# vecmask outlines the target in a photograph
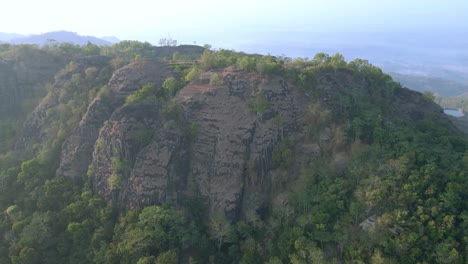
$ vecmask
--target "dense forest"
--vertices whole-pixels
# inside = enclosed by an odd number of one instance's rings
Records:
[[[137,41],[124,41],[112,46],[58,44],[41,46],[0,44],[0,75],[5,80],[16,74],[14,81],[0,81],[0,199],[0,263],[260,263],[466,263],[468,248],[468,138],[459,131],[429,97],[405,88],[367,61],[358,59],[348,62],[340,55],[317,54],[311,60],[254,54],[192,46],[157,47]],[[203,172],[204,159],[199,162],[210,126],[214,127],[217,113],[232,116],[224,125],[229,142],[230,131],[238,131],[230,123],[251,120],[252,127],[245,134],[272,136],[265,146],[242,142],[247,146],[221,161],[228,163],[239,160],[239,193],[232,194],[233,205],[225,206],[222,194],[215,194],[214,187],[229,191],[230,179],[224,178],[205,193],[199,181],[181,180],[181,174],[193,179],[197,175],[222,175],[223,165],[214,172]],[[153,191],[149,185],[133,185],[143,167],[150,177],[169,178],[166,186],[146,200],[142,190]],[[171,151],[175,153],[164,168],[149,164],[150,157]],[[88,147],[79,158],[67,156],[79,151],[69,146]],[[217,152],[223,147],[223,138],[217,138],[215,144]],[[125,76],[124,85],[117,86],[120,76]],[[242,85],[249,92],[238,92]],[[242,108],[228,108],[240,104]],[[149,75],[138,75],[149,70]]]

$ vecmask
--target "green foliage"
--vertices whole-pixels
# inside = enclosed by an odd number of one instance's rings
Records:
[[[255,98],[252,98],[247,101],[247,105],[251,111],[255,112],[256,113],[261,113],[265,111],[269,108],[269,102],[267,98],[261,93],[260,92],[256,94]]]
[[[154,128],[147,126],[143,123],[139,123],[132,127],[132,128],[129,132],[128,130],[127,138],[132,145],[141,148],[149,144],[152,140],[154,133]]]
[[[126,106],[127,105],[139,103],[151,103],[162,102],[166,101],[173,96],[174,91],[172,90],[157,86],[153,83],[149,83],[144,85],[141,89],[128,96],[125,101]]]
[[[321,249],[319,249],[316,245],[305,238],[301,236],[301,238],[295,241],[294,244],[295,253],[289,255],[290,263],[295,264],[318,264],[327,263],[325,256]]]
[[[138,56],[141,58],[154,58],[153,48],[151,44],[147,42],[142,42],[136,41],[126,40],[115,44],[110,47],[102,47],[104,55],[109,56],[115,56],[120,65],[114,68],[117,68],[123,64],[127,63],[134,59]]]
[[[181,113],[180,106],[175,103],[170,101],[170,102],[167,103],[163,105],[162,112],[166,119],[173,120],[177,122],[180,122],[182,119]]]
[[[122,181],[122,177],[121,174],[119,174],[113,173],[109,178],[107,182],[108,185],[111,190],[117,190],[121,189],[122,185],[121,186]]]
[[[200,71],[196,65],[193,66],[191,70],[187,73],[185,77],[185,81],[189,82],[194,80],[200,73]]]
[[[315,140],[319,140],[320,134],[324,129],[330,122],[330,111],[323,108],[320,103],[314,103],[308,106],[308,111],[305,116],[306,120],[306,125],[305,130],[306,136],[310,139]]]
[[[87,45],[83,46],[83,51],[86,56],[95,56],[100,55],[101,49],[100,47],[96,45],[91,43],[88,41]]]
[[[169,250],[171,251],[164,252],[159,255],[156,261],[156,264],[177,264],[179,263],[178,259],[177,254],[174,250]]]
[[[433,93],[429,91],[425,91],[423,94],[424,98],[425,98],[430,101],[434,101],[436,98],[436,97]]]
[[[292,147],[293,147],[289,139],[285,138],[276,144],[273,150],[272,154],[273,166],[278,167],[280,167],[286,170],[289,168],[293,161],[293,152]]]
[[[121,184],[123,179],[128,176],[130,169],[130,162],[126,160],[121,159],[119,156],[116,156],[111,158],[112,168],[112,173],[107,182],[111,190],[117,190],[121,188],[122,186]]]
[[[229,221],[221,215],[216,215],[218,216],[213,217],[210,224],[210,238],[216,241],[218,251],[222,249],[220,248],[226,243],[230,243],[235,242],[236,238],[235,233],[235,231],[233,227]]]
[[[239,69],[241,69],[243,71],[251,71],[255,70],[256,64],[256,60],[254,57],[244,56],[238,63]]]
[[[213,74],[212,74],[210,78],[210,82],[209,82],[211,86],[218,86],[223,84],[223,80],[222,79],[219,75],[220,74],[215,73]]]
[[[251,56],[230,51],[205,51],[198,67],[196,62],[191,70],[198,76],[202,70],[237,65],[241,71],[257,71],[266,76],[279,75],[288,79],[311,101],[304,117],[305,137],[287,137],[279,141],[272,150],[272,165],[281,169],[282,185],[266,195],[265,208],[246,209],[240,219],[229,219],[223,214],[209,216],[203,199],[182,195],[178,207],[150,206],[125,212],[117,210],[93,194],[89,182],[74,181],[55,175],[62,142],[77,125],[93,97],[110,98],[109,88],[105,86],[112,72],[110,68],[88,67],[79,70],[74,62],[58,75],[64,82],[57,107],[50,109],[40,122],[47,129],[39,132],[51,139],[41,145],[36,143],[27,160],[19,153],[8,151],[13,145],[23,122],[0,117],[0,194],[0,235],[0,263],[176,263],[187,260],[191,263],[416,263],[466,263],[467,200],[468,140],[464,136],[451,132],[445,119],[436,114],[425,113],[415,120],[400,112],[401,87],[379,69],[363,60],[355,60],[347,64],[341,55],[317,54],[313,60],[265,56]],[[183,78],[192,62],[174,66],[179,71],[174,78],[167,78],[161,88],[149,83],[130,97],[127,103],[165,102],[162,108],[164,121],[174,120],[184,128],[188,139],[193,142],[200,131],[197,124],[185,122],[177,103],[168,101],[183,84],[177,78]],[[96,46],[51,45],[43,48],[31,46],[12,47],[0,45],[0,54],[22,61],[37,57],[40,52],[71,57],[98,53]],[[99,47],[99,53],[107,54],[123,63],[138,57],[142,59],[155,57],[151,45],[137,42],[125,42],[114,47]],[[117,156],[111,159],[112,175],[107,183],[112,190],[120,189],[130,171],[131,163]],[[147,145],[151,140],[154,130],[142,124],[133,128],[127,136],[131,144]],[[321,153],[310,157],[293,157],[293,150],[303,139],[305,144],[319,142]],[[259,93],[248,101],[249,108],[256,113],[265,112],[270,106],[265,94]],[[269,189],[273,184],[265,177],[263,186],[247,185],[244,190],[255,192],[257,188]],[[376,219],[370,231],[363,230],[359,224],[372,216]],[[278,114],[273,121],[277,128],[289,133],[282,117]],[[310,161],[301,168],[296,160]],[[255,166],[248,163],[246,175]],[[105,143],[95,142],[98,148]]]
[[[172,58],[173,61],[175,61],[179,60],[180,56],[180,53],[178,52],[174,52]]]
[[[170,77],[166,78],[162,86],[166,91],[166,94],[172,97],[173,96],[174,96],[179,89],[182,88],[179,82],[173,77]]]
[[[282,116],[280,115],[276,115],[274,119],[275,123],[278,127],[282,127],[284,124],[284,120]]]
[[[282,70],[282,66],[280,62],[274,57],[272,56],[265,56],[258,60],[257,59],[256,70],[257,72],[263,75],[269,76],[277,74],[281,74]]]
[[[238,54],[232,51],[230,51],[222,49],[218,51],[212,51],[206,48],[200,58],[200,63],[201,69],[206,70],[214,69],[219,68],[225,67],[236,64],[238,59]]]
[[[143,209],[138,215],[137,219],[129,219],[129,223],[124,223],[120,227],[122,233],[118,234],[120,238],[120,242],[116,246],[116,253],[121,259],[121,263],[135,263],[139,260],[143,262],[142,257],[154,255],[159,255],[155,263],[166,263],[177,262],[177,250],[186,248],[192,245],[196,238],[192,232],[197,231],[186,227],[190,225],[181,212],[171,208],[156,206],[151,206]]]
[[[186,134],[189,141],[190,142],[194,142],[196,140],[198,133],[199,125],[197,123],[193,123],[193,122],[189,124],[186,130]]]

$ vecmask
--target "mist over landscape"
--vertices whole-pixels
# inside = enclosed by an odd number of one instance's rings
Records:
[[[251,53],[268,54],[293,58],[312,58],[316,53],[323,52],[330,54],[340,53],[348,60],[359,58],[367,60],[406,84],[406,78],[435,78],[456,83],[463,88],[452,90],[431,86],[425,88],[421,86],[411,88],[422,91],[426,89],[447,96],[461,95],[468,92],[468,52],[466,48],[468,44],[468,33],[453,31],[441,31],[431,32],[425,31],[403,32],[300,32],[292,30],[288,32],[276,31],[239,32],[234,35],[225,35],[221,38],[200,34],[191,38],[179,33],[180,39],[174,38],[181,44],[209,44],[218,49],[230,49]],[[76,36],[80,34],[64,31],[59,31],[40,35],[26,36],[15,34],[0,33],[0,41],[12,43],[20,43],[43,44],[51,40],[59,42],[68,42],[83,45],[89,42],[100,45],[111,45],[121,40],[116,37],[106,37]],[[160,34],[161,39],[173,35],[168,33],[167,35]],[[153,39],[152,44],[157,45],[157,41]],[[140,41],[149,41],[144,38]]]

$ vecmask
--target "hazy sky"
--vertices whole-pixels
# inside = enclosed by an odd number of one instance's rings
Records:
[[[82,35],[107,36],[115,36],[121,39],[133,39],[146,40],[154,43],[169,33],[180,42],[198,41],[201,45],[205,39],[234,37],[240,33],[249,33],[254,35],[258,32],[276,31],[339,32],[386,31],[452,30],[468,32],[468,0],[291,0],[287,1],[279,0],[204,0],[194,1],[172,0],[156,1],[134,0],[128,1],[112,0],[86,0],[74,1],[52,0],[12,0],[3,2],[0,14],[0,32],[27,34],[35,34],[58,30],[66,30],[76,32]]]

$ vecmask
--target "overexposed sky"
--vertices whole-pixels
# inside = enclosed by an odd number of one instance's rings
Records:
[[[170,34],[176,39],[195,40],[208,36],[220,38],[234,37],[238,34],[274,31],[341,32],[411,31],[428,30],[451,30],[468,32],[468,0],[291,0],[287,1],[279,0],[201,0],[197,1],[167,0],[162,1],[136,0],[125,1],[117,0],[83,0],[75,1],[53,0],[11,0],[2,2],[0,13],[0,32],[27,34],[37,34],[51,31],[64,30],[76,32],[82,35],[107,36],[115,36],[121,39],[135,39],[149,41],[155,44],[160,38]]]

